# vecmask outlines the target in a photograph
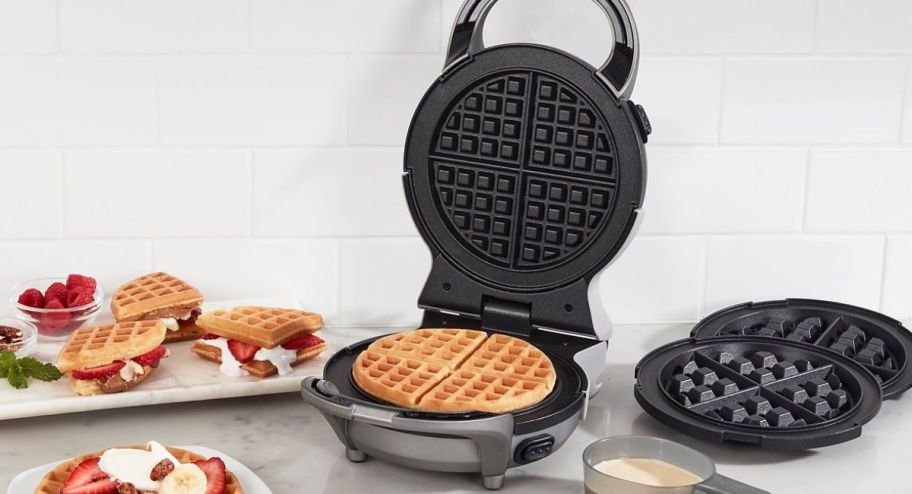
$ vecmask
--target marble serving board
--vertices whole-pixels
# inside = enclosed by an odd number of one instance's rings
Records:
[[[252,377],[231,378],[220,374],[217,364],[202,359],[191,352],[194,341],[167,344],[170,355],[144,382],[131,390],[116,394],[81,397],[74,394],[66,378],[49,383],[30,380],[28,389],[17,390],[0,380],[0,420],[4,420],[118,408],[293,392],[297,391],[303,378],[312,375],[322,375],[323,366],[333,353],[344,346],[339,338],[335,338],[331,328],[320,331],[318,335],[326,341],[328,348],[320,356],[295,367],[293,373],[285,376],[274,376],[264,379]],[[278,299],[207,302],[203,307],[205,311],[242,305],[258,305],[299,308],[300,304],[294,300]],[[62,343],[39,342],[32,356],[47,362],[54,362]],[[108,312],[97,317],[93,325],[109,324],[113,319]]]
[[[208,458],[219,457],[225,462],[227,468],[238,480],[245,494],[272,494],[271,490],[255,473],[233,458],[223,453],[213,449],[200,446],[176,446],[179,448],[199,454]],[[33,493],[45,475],[52,470],[65,459],[60,461],[40,466],[24,472],[15,477],[8,487],[7,494],[28,494]]]

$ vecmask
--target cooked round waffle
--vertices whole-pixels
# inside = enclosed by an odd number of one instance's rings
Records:
[[[36,490],[34,494],[60,494],[64,484],[76,467],[85,460],[100,457],[105,451],[100,451],[63,462],[46,475],[44,477]],[[167,450],[183,464],[208,459],[202,456],[182,449],[167,447]],[[225,494],[243,494],[244,492],[237,478],[230,472],[226,472],[226,481]],[[120,449],[146,449],[146,446],[121,446]]]
[[[56,365],[61,372],[66,373],[79,369],[84,369],[109,364],[116,361],[126,361],[149,352],[163,343],[167,329],[161,320],[153,321],[124,322],[111,325],[80,328],[73,332],[69,339],[59,352]]]
[[[496,334],[489,336],[479,331],[452,329],[424,329],[415,331],[395,334],[377,340],[358,356],[352,370],[355,381],[362,390],[380,400],[402,407],[431,412],[450,413],[474,411],[493,413],[506,413],[527,408],[542,401],[554,388],[556,375],[553,365],[548,357],[529,343],[509,336]]]
[[[123,321],[152,318],[148,317],[150,313],[174,310],[188,312],[194,308],[199,307],[203,300],[203,296],[198,290],[182,280],[166,273],[160,272],[149,274],[131,281],[118,288],[112,297],[111,308],[113,314],[118,321]],[[162,315],[159,317],[171,317]]]

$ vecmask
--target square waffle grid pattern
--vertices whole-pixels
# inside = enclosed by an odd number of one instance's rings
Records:
[[[540,350],[522,340],[495,334],[490,337],[475,354],[467,360],[461,369],[476,372],[493,372],[499,374],[514,375],[533,382],[553,383],[555,371],[551,362]]]
[[[389,354],[404,356],[420,355],[424,361],[437,361],[450,368],[454,369],[461,365],[465,359],[481,345],[486,337],[483,332],[451,330],[424,330],[400,333],[388,339],[381,339],[377,341],[378,348]]]
[[[382,354],[368,350],[362,354],[364,358],[358,360],[357,364],[366,367],[366,372],[372,379],[372,383],[386,388],[386,392],[398,396],[403,397],[413,405],[417,405],[415,398],[419,398],[424,395],[436,385],[445,379],[449,372],[446,366],[387,354]]]
[[[711,356],[695,351],[691,360],[675,369],[675,374],[664,384],[668,395],[691,412],[724,422],[766,428],[796,427],[819,424],[835,418],[853,407],[853,399],[843,386],[831,365],[816,367],[807,359],[793,362],[781,359],[769,352],[760,351],[744,355],[721,352]]]
[[[857,323],[844,316],[837,316],[830,319],[814,315],[806,317],[792,318],[778,316],[768,317],[761,322],[742,324],[733,323],[723,328],[720,335],[733,335],[764,336],[814,344],[831,350],[860,363],[874,374],[878,381],[882,384],[891,380],[899,374],[899,364],[889,350],[882,339],[870,336],[861,323]]]
[[[266,331],[270,331],[297,321],[302,321],[309,318],[308,314],[303,312],[279,308],[259,307],[241,307],[233,309],[229,311],[217,311],[213,313],[213,317],[222,318],[234,322],[263,329]]]
[[[453,373],[421,400],[422,406],[440,407],[443,403],[454,409],[471,409],[474,403],[482,399],[490,402],[494,402],[504,399],[512,399],[523,400],[524,396],[534,392],[536,395],[547,394],[546,385],[542,382],[522,380],[500,375],[480,374],[464,368]]]
[[[76,368],[84,359],[80,356],[89,355],[99,362],[93,365],[101,365],[122,358],[121,354],[133,347],[138,348],[148,347],[153,348],[159,343],[164,331],[157,320],[125,322],[110,325],[82,328],[76,330],[61,350],[58,359],[57,365],[62,371],[67,372]]]
[[[120,287],[114,297],[114,301],[119,305],[124,306],[145,301],[149,299],[193,291],[197,290],[185,282],[179,279],[165,273],[154,273],[140,278]]]
[[[537,73],[513,72],[497,76],[473,88],[450,113],[444,121],[430,161],[439,205],[449,219],[458,236],[470,245],[473,251],[491,264],[514,269],[534,269],[556,264],[576,253],[599,230],[613,205],[617,174],[608,132],[588,102],[567,85],[553,78]]]

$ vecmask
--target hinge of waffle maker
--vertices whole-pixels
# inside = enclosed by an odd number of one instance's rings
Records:
[[[532,337],[531,311],[529,305],[486,297],[483,302],[481,313],[481,325],[483,329],[502,332],[528,338]]]

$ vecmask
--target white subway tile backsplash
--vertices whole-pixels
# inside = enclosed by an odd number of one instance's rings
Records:
[[[904,121],[902,131],[901,129],[903,143],[908,144],[912,144],[912,58],[908,62],[908,69],[906,77],[906,86],[904,99],[905,103],[903,111],[904,115]]]
[[[422,314],[417,307],[418,298],[430,269],[430,257],[428,249],[420,239],[378,239],[346,240],[342,242],[341,254],[340,297],[340,323],[352,325],[417,325]]]
[[[52,241],[0,241],[0,266],[4,266],[0,273],[0,292],[4,297],[15,286],[28,280],[49,277],[60,277],[65,278],[68,274],[77,273],[95,277],[108,295],[122,284],[140,273],[147,272],[150,268],[150,247],[148,242],[115,240],[107,241],[88,241],[54,240]],[[7,311],[7,304],[3,302],[0,306],[0,313]]]
[[[289,298],[297,299],[303,308],[321,313],[329,323],[336,317],[338,294],[338,242],[331,240],[231,240],[190,239],[155,241],[153,248],[153,269],[166,271],[182,278],[198,287],[208,300],[223,300]]]
[[[912,236],[888,237],[884,274],[884,287],[882,309],[885,313],[900,320],[912,319]]]
[[[255,235],[271,237],[417,235],[406,204],[402,182],[402,148],[314,148],[305,150],[259,151],[255,153],[254,208]]]
[[[788,298],[813,298],[837,301],[877,309],[880,304],[884,242],[883,237],[798,236],[758,237],[719,237],[710,239],[707,260],[707,282],[704,308],[706,313],[737,303]]]
[[[631,243],[621,257],[605,270],[598,280],[603,304],[614,323],[658,321],[688,321],[697,319],[704,282],[704,261],[705,240],[695,237],[639,237]]]
[[[646,53],[669,53],[682,54],[705,53],[805,53],[812,49],[814,26],[815,0],[767,0],[759,2],[755,0],[630,0],[631,7],[639,27],[641,42]]]
[[[56,26],[56,5],[55,0],[0,0],[0,53],[47,53],[56,50],[57,39]]]
[[[63,52],[114,53],[209,52],[242,51],[248,49],[249,33],[248,0],[134,0],[126,2],[119,0],[60,0],[60,47]]]
[[[347,85],[349,144],[358,145],[404,145],[414,111],[428,89],[440,75],[443,65],[443,56],[436,55],[399,55],[351,56]]]
[[[30,150],[28,151],[0,151],[0,183],[4,184],[4,190],[0,197],[0,239],[21,239],[58,238],[62,232],[61,183],[59,156],[56,151]]]
[[[808,232],[868,233],[912,232],[912,150],[833,151],[813,151],[809,175],[806,226]]]
[[[0,59],[0,108],[4,114],[0,121],[0,145],[47,145],[131,145],[154,144],[156,139],[154,65],[152,60],[108,58],[77,58],[12,58]]]
[[[727,61],[723,94],[722,143],[770,143],[807,144],[824,143],[841,144],[896,143],[901,117],[905,64],[901,59],[735,59]]]
[[[851,0],[818,0],[817,38],[816,42],[818,51],[823,52],[850,53],[873,53],[912,52],[912,37],[909,33],[912,16],[912,3],[905,0],[867,0],[863,3]]]
[[[693,59],[645,58],[642,63],[632,98],[646,109],[653,127],[650,144],[681,144],[714,143],[718,140],[721,109],[722,59]],[[668,84],[672,79],[675,84]]]
[[[331,1],[319,0],[256,0],[251,3],[253,48],[259,52],[382,53],[404,52],[409,53],[434,53],[440,50],[440,0]]]
[[[64,155],[66,176],[65,204],[66,236],[85,238],[126,238],[243,236],[250,233],[251,203],[249,184],[251,174],[248,153],[244,151],[125,151],[70,151]]]
[[[313,146],[346,144],[346,70],[344,57],[319,56],[222,57],[184,57],[164,58],[159,63],[161,142],[173,145],[297,145]]]
[[[640,232],[650,234],[798,232],[801,225],[807,153],[803,150],[720,148],[675,148],[653,147],[648,150],[649,162],[649,180],[645,202],[645,214]]]

